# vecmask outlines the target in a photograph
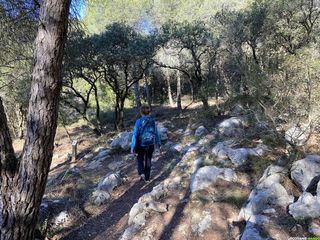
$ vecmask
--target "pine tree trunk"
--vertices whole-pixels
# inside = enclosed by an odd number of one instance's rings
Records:
[[[30,240],[34,239],[34,233],[37,221],[37,217],[44,192],[48,174],[52,158],[57,122],[59,96],[62,84],[61,75],[61,69],[63,54],[67,31],[67,26],[70,4],[70,0],[43,0],[41,3],[39,29],[35,44],[35,60],[32,78],[31,96],[29,103],[29,108],[27,120],[27,129],[23,154],[20,164],[15,159],[3,108],[0,107],[0,184],[1,191],[0,200],[0,240]]]
[[[182,109],[181,100],[181,75],[179,71],[177,71],[177,108],[180,113]]]
[[[134,91],[136,106],[136,113],[138,117],[139,115],[141,104],[141,99],[140,95],[139,82],[135,82],[134,85]]]

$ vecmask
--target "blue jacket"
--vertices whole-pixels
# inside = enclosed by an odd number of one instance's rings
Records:
[[[141,120],[142,120],[151,116],[142,116],[140,119],[136,120],[134,128],[134,130],[131,143],[131,150],[132,152],[135,148],[137,144],[137,138],[139,133],[139,129],[141,125]],[[161,142],[160,137],[160,135],[158,129],[156,124],[156,126],[156,143],[155,143],[157,147],[160,147]]]

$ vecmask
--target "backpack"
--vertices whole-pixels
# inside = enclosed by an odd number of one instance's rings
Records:
[[[141,124],[139,130],[139,145],[142,146],[150,146],[155,144],[156,131],[156,127],[154,119],[151,117],[141,118]]]

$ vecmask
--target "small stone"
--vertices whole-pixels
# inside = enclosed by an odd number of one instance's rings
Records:
[[[266,214],[272,214],[276,213],[276,210],[273,208],[269,209],[267,209],[263,210],[263,213]]]
[[[54,221],[55,223],[55,225],[59,225],[64,223],[68,221],[69,216],[67,212],[66,211],[62,211],[62,213],[61,211],[57,217],[56,217]]]
[[[318,222],[312,221],[309,226],[309,229],[308,229],[310,233],[311,233],[317,237],[320,237],[320,223]]]
[[[203,126],[201,126],[197,128],[195,132],[195,136],[198,137],[202,136],[208,133],[208,130]]]

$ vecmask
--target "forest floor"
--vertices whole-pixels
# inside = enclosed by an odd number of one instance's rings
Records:
[[[154,156],[150,182],[141,182],[136,171],[136,161],[125,151],[116,151],[109,155],[98,166],[88,169],[91,159],[110,144],[110,139],[115,136],[117,132],[110,132],[98,138],[88,126],[77,123],[67,127],[70,138],[63,127],[58,128],[53,159],[49,175],[47,188],[43,200],[39,228],[49,239],[80,240],[111,240],[119,239],[128,226],[129,212],[144,194],[151,192],[153,188],[165,180],[181,176],[180,187],[171,194],[162,199],[161,202],[169,206],[167,210],[159,215],[150,215],[145,229],[149,227],[148,233],[141,231],[139,239],[149,239],[151,230],[152,239],[172,239],[176,240],[189,239],[238,239],[245,226],[245,221],[238,221],[238,216],[242,206],[247,200],[251,191],[256,185],[264,170],[278,158],[284,154],[285,149],[276,147],[264,157],[255,159],[249,164],[235,169],[238,179],[236,183],[219,180],[207,189],[191,195],[189,191],[191,179],[190,169],[178,165],[184,159],[182,154],[165,148],[159,156]],[[169,140],[174,144],[188,145],[195,141],[200,140],[192,136],[186,136],[178,129],[186,130],[190,125],[203,126],[211,132],[217,124],[228,116],[211,118],[209,113],[194,107],[177,117],[174,109],[166,108],[155,109],[157,122],[169,122]],[[112,193],[111,200],[100,206],[93,204],[91,196],[98,184],[111,171],[110,164],[120,163],[116,171],[120,170],[124,180]],[[296,231],[292,230],[297,224],[291,216],[284,212],[282,221],[271,228],[273,235],[283,239],[293,235],[298,236],[308,236],[304,223],[299,223],[299,227]],[[211,228],[203,233],[197,233],[193,228],[199,220],[203,218],[203,214],[210,215],[211,223]],[[71,151],[71,143],[73,139],[78,139],[78,160],[72,161],[68,155]],[[296,186],[288,184],[287,192],[297,192]],[[317,137],[312,141],[314,145],[308,150],[317,150]],[[21,142],[16,141],[14,145],[17,151],[21,148]],[[253,144],[259,139],[251,138],[249,144]],[[191,157],[191,162],[200,156],[196,155]],[[128,130],[131,130],[133,121],[128,124]],[[248,146],[248,140],[244,141]],[[219,167],[219,163],[214,164]]]

